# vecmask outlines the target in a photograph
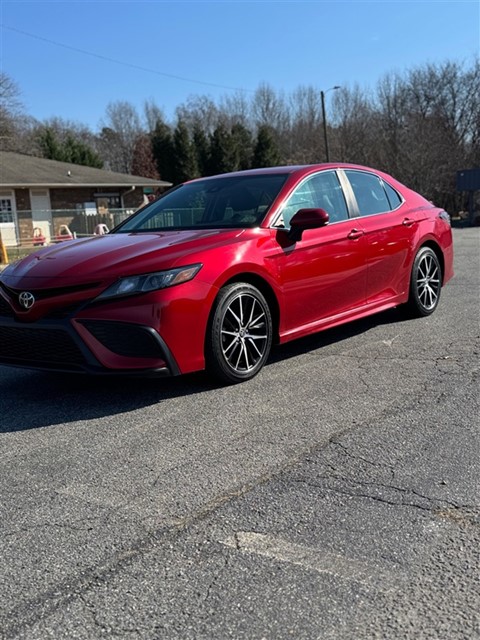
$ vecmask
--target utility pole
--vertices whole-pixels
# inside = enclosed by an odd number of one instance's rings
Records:
[[[321,96],[322,114],[323,122],[323,127],[325,148],[326,156],[326,162],[330,162],[328,142],[327,127],[326,117],[325,100],[325,94],[329,91],[336,90],[340,88],[340,86],[335,86],[330,88],[325,91],[321,90],[320,92]]]

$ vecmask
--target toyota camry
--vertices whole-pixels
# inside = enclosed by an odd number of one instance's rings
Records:
[[[413,316],[427,316],[437,309],[442,288],[453,275],[453,248],[449,214],[385,173],[361,166],[333,163],[251,170],[194,180],[175,187],[122,222],[108,234],[48,246],[7,267],[0,276],[0,364],[61,371],[97,373],[178,375],[205,369],[228,384],[253,378],[267,361],[272,346],[400,305]]]

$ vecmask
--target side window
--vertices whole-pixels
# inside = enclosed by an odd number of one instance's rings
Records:
[[[335,171],[328,171],[316,174],[308,178],[300,185],[295,190],[288,199],[282,212],[283,223],[285,227],[289,228],[291,218],[299,209],[306,208],[322,208],[329,214],[331,223],[348,219],[348,211],[342,189]]]
[[[315,208],[316,205],[314,195],[310,185],[311,179],[308,179],[298,187],[293,192],[288,199],[282,211],[282,215],[281,220],[283,220],[283,225],[286,229],[290,227],[290,220],[297,211],[304,208]]]
[[[390,205],[390,208],[393,210],[397,208],[401,205],[402,201],[401,197],[399,195],[396,190],[391,187],[388,183],[384,182],[384,185]]]
[[[387,212],[392,209],[381,180],[376,176],[372,174],[364,172],[347,170],[345,172],[351,184],[359,209],[360,215],[365,216]]]

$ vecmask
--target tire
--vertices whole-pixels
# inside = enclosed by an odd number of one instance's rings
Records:
[[[261,292],[255,287],[247,283],[233,283],[221,289],[214,305],[206,341],[206,365],[207,371],[223,382],[231,384],[242,382],[251,379],[261,370],[269,355],[272,342],[272,319],[268,304]]]
[[[413,263],[410,284],[410,289],[409,298],[405,306],[405,310],[410,317],[424,317],[433,313],[438,305],[440,297],[442,282],[442,269],[438,258],[435,252],[429,247],[422,247],[418,252]]]

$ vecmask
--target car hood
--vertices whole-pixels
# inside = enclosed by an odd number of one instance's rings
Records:
[[[52,286],[52,280],[66,279],[70,283],[105,280],[124,276],[151,272],[189,263],[190,257],[209,249],[230,243],[243,234],[244,230],[237,229],[221,230],[209,229],[123,234],[119,233],[78,240],[70,241],[41,250],[8,267],[2,274],[2,281],[9,286],[16,287]]]

